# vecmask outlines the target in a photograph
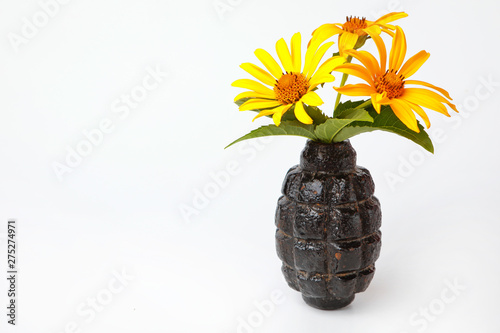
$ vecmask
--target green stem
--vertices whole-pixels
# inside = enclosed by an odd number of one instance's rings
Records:
[[[355,109],[359,109],[363,108],[372,104],[372,100],[370,99],[368,100],[356,107],[355,108]]]
[[[343,87],[345,84],[349,75],[349,74],[344,73],[342,77],[340,87]],[[341,94],[339,93],[338,92],[335,104],[334,110],[335,112],[335,108],[336,109],[340,102]],[[345,63],[350,63],[352,60],[352,56],[348,56]]]

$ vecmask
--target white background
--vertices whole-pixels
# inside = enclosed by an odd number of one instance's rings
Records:
[[[214,0],[175,1],[167,0],[73,0],[59,6],[58,11],[17,48],[8,40],[15,34],[21,37],[23,27],[42,11],[39,1],[29,0],[1,1],[0,23],[0,199],[1,253],[6,252],[6,219],[18,220],[19,264],[18,326],[6,325],[7,284],[3,272],[0,287],[0,332],[77,332],[335,332],[499,332],[498,301],[500,294],[498,256],[500,164],[498,131],[500,94],[498,56],[499,6],[497,1],[379,0],[375,1],[221,0],[227,11],[217,12]],[[294,32],[302,32],[304,45],[313,29],[324,23],[343,22],[346,15],[360,15],[372,20],[390,11],[405,10],[410,16],[397,22],[404,28],[408,41],[408,57],[425,48],[432,56],[414,77],[447,88],[462,112],[449,120],[430,110],[431,133],[436,133],[435,155],[425,154],[412,142],[388,133],[367,133],[350,140],[358,154],[358,164],[370,169],[383,210],[383,248],[372,285],[345,309],[329,312],[312,309],[283,281],[274,243],[274,210],[287,169],[296,164],[306,139],[294,137],[277,137],[267,142],[252,141],[224,150],[226,144],[260,125],[270,123],[268,118],[252,122],[253,112],[238,112],[231,99],[242,90],[230,87],[231,81],[248,77],[238,64],[257,61],[252,51],[261,47],[274,54],[274,43],[283,36],[288,42]],[[54,163],[64,164],[69,151],[86,141],[83,131],[94,131],[107,118],[114,128],[60,181],[54,171]],[[169,73],[128,115],[117,111],[121,96],[138,89],[150,68]],[[214,192],[212,175],[236,166],[236,172]],[[326,103],[324,112],[331,112],[334,95],[329,84],[320,93]],[[192,205],[208,187],[212,197],[196,209]],[[183,216],[180,209],[190,206],[197,215]],[[281,295],[277,304],[270,306],[272,293]],[[0,270],[6,272],[5,255],[1,255]],[[448,284],[458,284],[461,288],[453,293]],[[121,282],[114,277],[121,274],[130,277]],[[376,51],[369,41],[367,50]]]

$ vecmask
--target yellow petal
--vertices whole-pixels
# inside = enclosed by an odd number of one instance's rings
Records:
[[[257,110],[275,107],[281,105],[280,101],[272,100],[256,99],[252,99],[247,101],[240,106],[239,111]]]
[[[420,132],[415,115],[407,103],[396,98],[392,99],[390,104],[391,108],[397,117],[410,129],[418,133]]]
[[[268,116],[274,114],[274,110],[276,109],[267,109],[259,112],[252,120],[253,121],[254,121],[259,118],[264,116]]]
[[[304,72],[302,73],[306,74],[306,78],[308,78],[312,77],[317,68],[318,65],[321,60],[326,52],[334,43],[333,42],[329,42],[322,45],[315,54],[309,63],[306,59],[306,62],[304,68]]]
[[[391,12],[381,17],[374,22],[374,23],[378,24],[382,24],[394,21],[408,16],[409,15],[404,12]]]
[[[281,119],[283,115],[292,105],[293,104],[289,104],[287,105],[283,105],[273,109],[274,112],[273,117],[273,121],[277,127],[278,126],[279,126],[281,122]]]
[[[383,28],[382,31],[386,33],[392,37],[394,37],[395,33],[394,35],[394,32],[388,29]]]
[[[404,60],[406,53],[407,46],[406,43],[406,39],[403,31],[400,27],[396,27],[396,33],[394,39],[393,37],[392,45],[389,57],[389,69],[393,69],[397,71],[399,70]]]
[[[449,117],[450,116],[446,108],[442,103],[451,104],[447,102],[444,98],[436,93],[430,91],[425,89],[415,88],[405,88],[403,95],[400,97],[407,101],[433,110],[443,114]]]
[[[366,84],[350,84],[339,88],[334,88],[336,91],[342,94],[349,96],[370,96],[374,93],[376,93],[375,89],[372,87]]]
[[[442,96],[435,92],[427,89],[419,88],[406,88],[403,94],[407,93],[420,94],[418,95],[424,96],[427,98],[433,99],[438,101],[442,103],[448,103],[448,100],[447,100]]]
[[[335,77],[333,75],[329,74],[318,75],[317,72],[311,79],[309,82],[310,86],[310,90],[314,89],[314,88],[320,84],[328,82],[332,82],[335,81]]]
[[[402,75],[406,78],[409,78],[411,76],[426,62],[430,55],[431,54],[427,52],[422,50],[413,56],[405,62],[405,63],[398,73],[398,74]]]
[[[336,67],[344,63],[345,63],[346,59],[344,57],[340,56],[336,56],[328,59],[321,65],[313,76],[311,80],[312,81],[313,80],[315,76],[319,75],[330,74],[333,70]]]
[[[293,70],[292,59],[287,45],[284,39],[282,37],[276,44],[276,50],[279,58],[286,72],[292,72]]]
[[[383,31],[391,31],[396,29],[396,26],[388,24],[377,24],[376,26],[380,28],[382,32]]]
[[[342,56],[345,50],[353,49],[356,44],[358,39],[358,35],[354,33],[347,32],[343,32],[339,37],[339,51]]]
[[[346,63],[335,68],[335,71],[348,74],[353,75],[362,79],[371,84],[374,84],[373,79],[371,75],[366,68],[360,65],[356,64]]]
[[[372,74],[383,74],[381,70],[381,67],[376,58],[370,53],[366,51],[359,51],[358,55],[359,59]]]
[[[234,98],[234,102],[244,98],[269,98],[271,97],[265,94],[258,93],[254,91],[246,91],[239,94]]]
[[[241,79],[234,81],[232,84],[233,87],[245,88],[270,97],[270,98],[274,98],[275,96],[274,91],[260,83],[256,81],[249,79]]]
[[[295,33],[292,38],[291,41],[291,52],[293,68],[293,71],[298,73],[301,72],[302,61],[301,56],[301,34],[299,33]]]
[[[430,126],[430,121],[427,115],[422,108],[418,105],[413,103],[407,102],[411,108],[413,110],[423,119],[425,123],[427,128],[431,127]]]
[[[375,25],[368,25],[367,27],[363,29],[364,30],[362,31],[371,36],[374,35],[380,35],[381,31],[381,28]]]
[[[312,39],[306,50],[305,56],[304,67],[302,73],[306,74],[309,68],[309,66],[313,59],[321,43],[320,41],[316,39]]]
[[[251,75],[262,82],[271,86],[274,86],[276,82],[274,78],[267,72],[261,68],[253,64],[249,63],[244,63],[239,66]]]
[[[377,99],[377,103],[381,105],[385,105],[390,104],[391,101],[392,100],[387,97],[387,92],[382,92],[384,93],[378,93],[376,97]]]
[[[307,114],[301,101],[298,101],[295,105],[294,113],[297,119],[301,122],[305,124],[312,124],[313,122],[312,118]]]
[[[379,35],[380,35],[382,31],[381,27],[377,25],[370,25],[367,20],[368,26],[369,27],[359,30],[361,31],[365,34],[368,34],[368,32],[369,31],[373,32],[371,33],[375,33]],[[367,31],[366,29],[368,28],[370,29]]]
[[[304,95],[301,99],[302,102],[308,105],[313,106],[318,106],[323,104],[323,102],[322,100],[317,93],[313,91],[310,91]]]
[[[375,92],[371,94],[371,98],[372,104],[377,113],[380,114],[381,109],[381,105],[380,100],[384,99],[384,94],[380,94]]]
[[[276,79],[278,79],[282,76],[283,72],[280,66],[268,52],[262,49],[258,49],[254,52],[257,57],[262,63]]]
[[[367,52],[365,51],[349,50],[345,53],[352,56],[361,62],[366,68],[374,79],[375,75],[376,74],[382,74],[380,70],[380,67],[377,61],[374,56]]]
[[[426,82],[417,80],[407,80],[406,79],[405,84],[413,84],[422,85],[433,89],[438,91],[442,94],[447,98],[451,100],[453,100],[452,99],[447,91],[439,87],[438,87]]]
[[[386,70],[387,53],[385,45],[382,39],[379,35],[370,33],[371,38],[372,38],[376,45],[379,52],[380,66],[380,70],[383,74]]]
[[[253,119],[252,121],[253,121],[259,118],[264,116],[268,116],[273,114],[277,111],[276,110],[280,109],[283,105],[282,105],[275,108],[263,110],[258,113]]]
[[[323,43],[324,41],[333,36],[337,34],[343,33],[343,29],[339,27],[335,24],[324,24],[312,32],[312,39],[309,43],[308,46],[310,45],[313,39],[319,42],[319,44]]]

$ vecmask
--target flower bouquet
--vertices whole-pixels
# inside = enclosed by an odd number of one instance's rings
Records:
[[[300,33],[293,34],[289,48],[283,38],[276,43],[276,51],[282,66],[264,49],[256,49],[255,54],[267,70],[251,63],[243,63],[240,67],[258,80],[242,79],[233,82],[233,86],[250,90],[238,94],[234,99],[240,111],[254,111],[258,113],[253,120],[265,116],[272,117],[274,125],[263,126],[242,137],[230,144],[257,137],[273,135],[299,135],[314,141],[327,143],[343,141],[361,133],[379,130],[395,133],[408,138],[433,153],[432,141],[417,120],[415,113],[420,116],[428,129],[430,121],[423,107],[450,116],[445,105],[458,112],[447,91],[424,81],[410,79],[431,55],[425,51],[420,51],[405,62],[406,50],[406,38],[402,29],[389,23],[408,15],[404,13],[390,13],[373,22],[363,19],[349,17],[344,24],[324,24],[314,31],[302,61]],[[316,92],[324,83],[336,81],[332,72],[342,73],[341,84],[333,89],[338,93],[332,116],[325,115],[318,107],[324,103]],[[338,52],[320,64],[327,51],[334,45],[334,41],[324,42],[338,34]],[[368,39],[373,39],[378,50],[378,57],[360,49]],[[355,96],[367,96],[367,100],[340,102],[340,95]],[[389,53],[381,36],[382,31],[392,38],[392,44]],[[367,82],[356,84],[345,84],[350,74]],[[351,63],[354,58],[360,63]]]
[[[407,41],[403,29],[390,23],[408,15],[402,12],[386,14],[374,22],[364,18],[348,17],[344,23],[324,24],[313,32],[303,58],[301,33],[294,34],[289,45],[281,38],[275,45],[280,64],[264,49],[256,49],[255,55],[266,69],[250,63],[242,63],[241,68],[256,79],[240,79],[233,82],[232,86],[248,90],[238,94],[234,100],[240,111],[257,111],[254,120],[263,117],[272,117],[273,124],[261,126],[231,143],[228,147],[243,140],[272,135],[289,135],[302,136],[309,139],[301,156],[300,164],[289,170],[284,182],[276,214],[276,242],[278,255],[283,262],[282,271],[290,287],[301,292],[304,299],[309,305],[322,309],[335,309],[351,304],[355,293],[364,291],[368,287],[375,270],[374,264],[380,253],[380,232],[381,218],[380,203],[374,196],[374,183],[367,169],[356,166],[356,154],[348,139],[358,134],[379,130],[395,133],[412,141],[433,153],[433,144],[416,114],[429,129],[430,121],[424,108],[449,116],[448,108],[458,112],[447,91],[424,81],[410,79],[429,58],[429,52],[421,51],[406,60]],[[325,104],[317,92],[327,83],[336,81],[334,73],[341,73],[340,83],[333,88],[337,95],[332,115],[326,114],[319,107]],[[375,55],[361,49],[370,39],[379,52]],[[325,56],[335,43],[329,39],[338,35],[336,51],[324,61]],[[346,85],[349,74],[366,82]],[[340,102],[342,95],[361,97],[366,99]],[[383,38],[384,34],[391,41],[389,51]]]

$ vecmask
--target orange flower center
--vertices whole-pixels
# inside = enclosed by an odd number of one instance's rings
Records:
[[[305,76],[301,73],[288,73],[288,72],[282,76],[277,80],[273,90],[274,90],[276,98],[280,102],[285,105],[294,103],[300,100],[307,92],[309,88],[309,83]]]
[[[354,17],[350,16],[352,17],[346,17],[346,21],[342,26],[344,31],[351,32],[349,33],[354,33],[358,32],[358,30],[366,28],[367,26],[366,18],[362,18]],[[367,33],[362,33],[365,34]]]
[[[377,93],[381,94],[385,92],[390,100],[391,99],[400,97],[404,91],[404,81],[405,77],[402,75],[397,75],[397,71],[392,69],[387,71],[384,75],[380,76],[375,79],[375,86]]]

